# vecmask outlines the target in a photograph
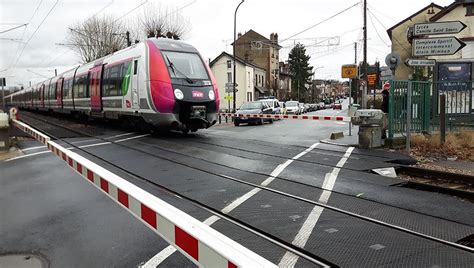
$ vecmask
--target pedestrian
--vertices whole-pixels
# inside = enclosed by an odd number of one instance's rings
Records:
[[[383,120],[382,139],[386,139],[386,132],[388,128],[388,121],[389,103],[389,90],[386,88],[385,87],[382,91],[382,100],[381,109],[384,114]]]

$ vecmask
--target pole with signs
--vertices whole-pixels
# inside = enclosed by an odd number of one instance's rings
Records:
[[[350,64],[348,65],[343,65],[341,69],[341,77],[344,78],[349,78],[349,101],[348,112],[352,111],[351,110],[352,104],[352,97],[351,93],[352,89],[352,79],[357,78],[358,74],[357,65],[355,64]],[[353,135],[351,133],[352,124],[353,123],[349,122],[349,136]]]

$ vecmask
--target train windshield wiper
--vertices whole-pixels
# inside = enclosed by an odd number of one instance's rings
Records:
[[[176,72],[180,73],[183,77],[188,83],[192,84],[195,82],[191,79],[178,69],[177,69],[173,63],[166,54],[166,58],[169,64],[169,66],[175,75],[176,75]]]

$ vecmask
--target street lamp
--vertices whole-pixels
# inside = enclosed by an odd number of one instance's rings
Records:
[[[235,10],[234,17],[234,36],[233,49],[233,112],[237,111],[236,110],[236,48],[235,50],[236,44],[236,18],[237,12],[241,4],[243,4],[245,0],[242,0],[238,5]]]

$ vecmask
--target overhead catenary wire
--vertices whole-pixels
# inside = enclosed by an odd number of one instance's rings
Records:
[[[287,41],[288,40],[309,30],[313,29],[313,28],[330,20],[337,16],[342,14],[351,9],[357,6],[361,3],[359,2],[356,3],[340,11],[333,15],[332,15],[325,19],[298,32],[280,41],[281,42]]]
[[[46,20],[50,15],[59,2],[59,0],[56,0],[56,1],[54,4],[43,19],[35,30],[27,41],[26,43],[23,47],[14,64],[12,65],[16,65],[21,58],[25,49],[38,31]]]
[[[373,27],[374,27],[374,32],[375,30],[376,34],[383,43],[388,47],[391,45],[387,43],[383,38],[378,31],[376,26],[373,20],[373,13],[368,9],[369,18]]]

